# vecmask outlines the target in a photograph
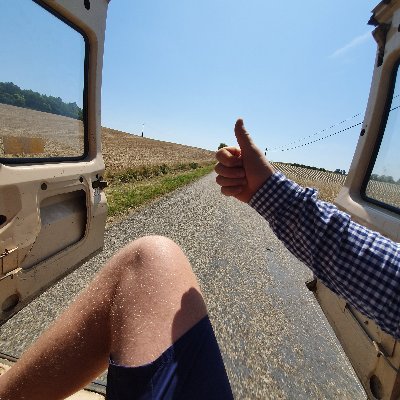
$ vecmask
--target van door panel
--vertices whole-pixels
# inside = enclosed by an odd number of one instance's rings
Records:
[[[107,209],[105,195],[101,188],[93,189],[92,184],[104,176],[104,163],[101,154],[100,92],[107,0],[92,1],[88,10],[83,0],[26,0],[17,2],[3,2],[0,14],[0,23],[11,37],[2,37],[2,71],[0,75],[0,152],[0,322],[6,320],[49,286],[70,272],[102,247]]]

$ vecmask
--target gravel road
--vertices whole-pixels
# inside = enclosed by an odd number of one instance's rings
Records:
[[[201,180],[134,212],[130,217],[109,227],[106,233],[104,251],[85,264],[34,301],[0,328],[0,351],[17,357],[29,345],[87,283],[106,260],[120,247],[132,240],[143,235],[158,234],[167,236],[179,243],[188,256],[199,279],[236,399],[366,399],[365,395],[312,294],[306,288],[304,283],[312,274],[287,251],[274,236],[265,221],[251,208],[232,199],[221,196],[212,174]]]

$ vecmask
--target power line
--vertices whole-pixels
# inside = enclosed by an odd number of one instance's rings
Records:
[[[299,139],[294,140],[290,142],[285,145],[273,148],[268,150],[269,151],[276,151],[287,148],[287,147],[292,145],[293,144],[298,143],[323,133],[337,126],[341,125],[346,122],[350,121],[356,117],[361,115],[361,113],[358,113],[351,117],[339,122],[332,125],[327,128],[325,128],[312,134],[306,136]]]
[[[306,146],[328,138],[336,135],[340,133],[342,133],[351,129],[362,124],[364,122],[360,122],[358,123],[353,125],[349,127],[345,128],[341,130],[328,135],[322,137],[311,141],[306,143],[300,144],[299,145],[288,148],[280,148],[281,151],[287,151]],[[280,150],[278,149],[272,150],[272,152],[276,152]]]
[[[302,147],[304,147],[322,140],[328,139],[328,138],[347,131],[362,124],[363,121],[341,130],[314,140],[294,146],[290,147],[291,145],[313,137],[336,126],[340,125],[347,121],[349,121],[362,114],[359,113],[347,119],[342,121],[311,135],[296,140],[288,143],[286,145],[270,149],[266,148],[266,151],[270,152],[287,151]],[[400,108],[400,105],[389,109],[389,113],[396,109]],[[400,95],[396,95],[392,99],[399,97]]]

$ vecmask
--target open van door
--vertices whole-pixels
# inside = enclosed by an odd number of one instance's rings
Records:
[[[106,15],[108,0],[30,0],[4,1],[0,3],[0,51],[1,55],[0,76],[0,321],[6,320],[46,288],[70,272],[102,247],[107,207],[103,189],[106,183],[102,180],[104,164],[101,154],[100,91]]]
[[[373,35],[377,43],[377,53],[368,103],[359,140],[345,185],[335,201],[338,207],[351,214],[353,220],[379,232],[397,242],[400,241],[400,61],[400,0],[381,1],[374,10],[369,23],[376,26]],[[329,321],[333,327],[370,399],[400,399],[400,343],[377,327],[375,323],[357,311],[323,285],[320,281],[316,280],[310,287],[314,292]]]

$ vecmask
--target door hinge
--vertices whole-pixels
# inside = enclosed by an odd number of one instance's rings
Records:
[[[97,189],[102,190],[108,186],[108,182],[103,180],[102,181],[102,177],[99,177],[98,179],[92,182],[92,187],[93,189]]]
[[[94,196],[96,197],[100,196],[101,191],[108,186],[108,184],[106,180],[105,182],[101,176],[96,178],[98,179],[94,181],[92,181],[92,187],[94,190]]]

